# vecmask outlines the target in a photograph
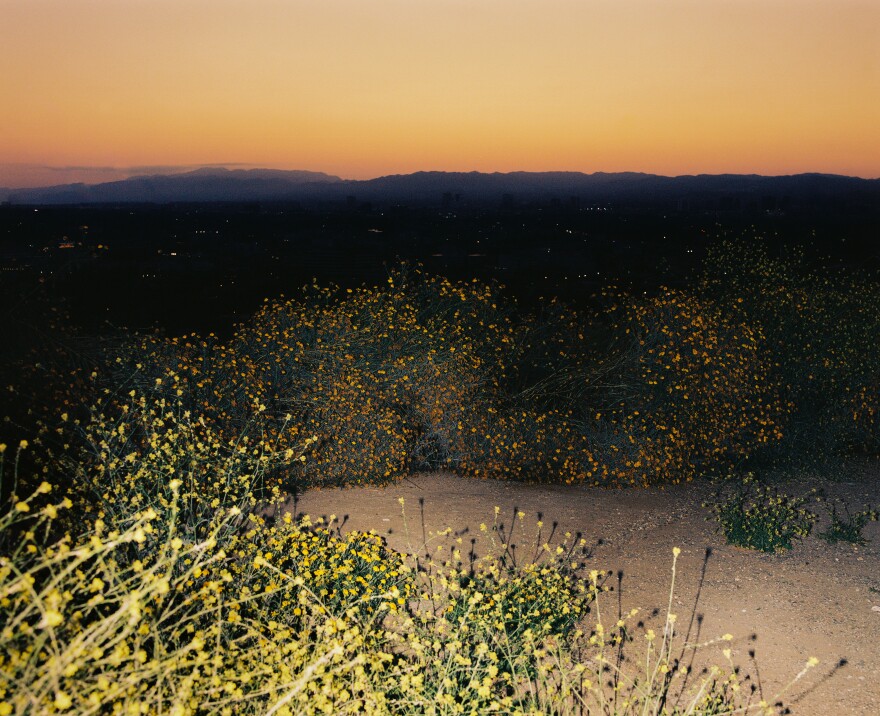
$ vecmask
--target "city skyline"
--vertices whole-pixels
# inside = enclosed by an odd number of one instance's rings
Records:
[[[880,176],[880,4],[862,1],[800,0],[693,0],[600,2],[564,0],[433,0],[416,3],[400,0],[299,2],[215,0],[158,0],[118,3],[95,0],[4,0],[0,5],[1,96],[0,187],[110,181],[138,174],[178,172],[208,166],[313,170],[356,180],[419,171],[637,171],[668,176],[731,173],[781,175],[815,172],[874,178]]]

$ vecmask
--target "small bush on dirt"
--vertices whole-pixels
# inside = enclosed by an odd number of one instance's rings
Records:
[[[716,501],[708,505],[720,524],[720,528],[729,544],[770,553],[790,549],[794,539],[806,537],[811,531],[816,515],[805,507],[814,496],[814,492],[802,497],[794,497],[779,493],[775,487],[760,484],[751,474],[741,480],[733,483],[732,488],[723,488],[716,496]]]
[[[844,506],[845,516],[838,514],[836,505],[832,504],[830,512],[830,526],[818,535],[831,545],[842,541],[854,544],[864,544],[865,540],[862,534],[863,528],[871,521],[877,521],[880,516],[877,511],[868,506],[864,510],[851,514],[847,506]]]

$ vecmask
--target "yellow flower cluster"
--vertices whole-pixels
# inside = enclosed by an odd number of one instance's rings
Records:
[[[602,447],[597,448],[601,482],[645,485],[653,483],[675,483],[693,478],[701,468],[745,457],[758,446],[780,439],[777,402],[767,360],[761,349],[761,335],[747,325],[729,320],[714,303],[677,291],[664,288],[656,297],[615,301],[613,308],[617,346],[611,360],[615,362],[617,387],[607,392],[608,406],[593,417],[592,425]]]
[[[87,424],[89,445],[151,444],[173,434],[172,426],[185,422],[198,455],[201,444],[262,455],[289,456],[259,470],[267,488],[291,490],[307,486],[385,482],[419,469],[449,468],[473,476],[567,483],[647,484],[688,480],[704,466],[739,458],[780,437],[774,389],[756,330],[727,318],[712,302],[668,289],[646,300],[617,296],[602,332],[568,309],[550,303],[537,315],[516,315],[514,304],[502,301],[496,288],[478,283],[454,284],[404,266],[384,287],[342,290],[312,286],[300,300],[269,301],[226,342],[193,336],[167,340],[145,339],[111,362],[112,381],[134,386],[131,402],[111,397],[94,413],[91,423],[120,432],[107,439]],[[162,459],[190,452],[185,440],[181,450],[165,449]],[[612,336],[610,348],[588,338],[603,333]],[[105,457],[108,450],[94,447],[89,451]]]
[[[877,281],[853,271],[820,271],[792,252],[776,259],[761,236],[713,241],[702,273],[690,290],[662,289],[636,297],[610,288],[594,299],[607,310],[573,309],[548,300],[527,314],[498,287],[476,281],[455,283],[402,264],[383,285],[346,290],[312,284],[295,299],[266,300],[258,312],[229,336],[115,336],[78,342],[79,348],[21,360],[23,374],[15,398],[19,424],[41,423],[36,442],[50,443],[44,431],[51,431],[56,456],[77,467],[102,461],[106,473],[116,470],[120,460],[136,460],[153,441],[166,441],[166,456],[144,461],[142,477],[180,469],[201,480],[200,467],[183,467],[189,442],[210,446],[193,461],[217,463],[212,451],[273,455],[274,463],[258,465],[260,494],[319,486],[388,482],[416,470],[447,468],[469,476],[612,485],[674,484],[746,459],[783,463],[829,460],[854,451],[876,454],[880,448],[880,353],[874,349],[880,326],[880,292]],[[26,385],[40,387],[41,405],[28,401]],[[175,453],[172,421],[178,431],[189,432]],[[213,477],[209,491],[231,492]],[[108,488],[104,479],[93,491],[102,497]]]
[[[517,406],[499,409],[491,406],[480,406],[480,410],[471,410],[468,414],[467,428],[459,433],[461,459],[458,465],[458,472],[469,476],[570,484],[585,482],[589,484],[599,472],[599,466],[593,456],[590,438],[576,427],[571,413],[553,409],[538,411]]]
[[[798,283],[792,274],[757,251],[714,255],[696,292],[660,288],[654,295],[634,296],[608,289],[600,298],[607,310],[594,316],[550,301],[526,315],[494,285],[451,282],[403,265],[381,286],[345,290],[313,284],[297,299],[268,301],[226,341],[213,336],[145,337],[114,345],[102,370],[72,375],[95,406],[88,415],[71,403],[57,429],[65,445],[88,445],[85,454],[72,452],[74,466],[99,460],[109,472],[163,439],[167,448],[140,462],[146,476],[182,471],[217,493],[236,491],[199,472],[217,462],[217,450],[263,460],[254,469],[218,470],[218,474],[259,474],[263,494],[324,485],[351,485],[392,481],[416,470],[447,468],[469,476],[615,486],[677,483],[774,449],[780,442],[803,445],[813,430],[815,447],[875,449],[880,401],[880,367],[868,345],[880,328],[880,298],[875,291],[841,291],[826,283]]]
[[[235,508],[217,511],[199,536],[182,530],[181,514],[189,501],[182,479],[169,480],[165,513],[152,508],[77,522],[59,537],[49,537],[67,524],[38,505],[48,500],[58,515],[75,507],[66,499],[51,501],[57,490],[47,484],[20,501],[31,509],[5,511],[0,518],[0,545],[11,545],[11,534],[24,536],[0,557],[0,713],[340,714],[573,713],[596,710],[616,715],[658,708],[674,695],[698,716],[738,707],[738,678],[715,668],[703,678],[689,682],[684,658],[673,651],[676,616],[668,612],[662,634],[646,625],[639,649],[648,650],[637,662],[621,658],[623,648],[634,647],[633,611],[609,628],[602,621],[599,599],[608,588],[600,571],[586,572],[587,544],[569,534],[555,547],[543,540],[541,521],[530,545],[519,513],[506,528],[497,509],[494,524],[483,530],[486,554],[461,556],[461,537],[454,538],[449,560],[391,552],[374,533],[341,533],[329,525],[284,516],[275,523]],[[636,663],[645,665],[642,675],[633,671]],[[675,562],[681,551],[673,549],[673,587]],[[675,689],[693,689],[682,698]]]
[[[214,425],[184,407],[183,398],[139,394],[133,390],[115,406],[93,409],[89,421],[75,421],[74,430],[81,449],[62,451],[56,458],[64,474],[72,478],[71,492],[84,496],[83,509],[103,519],[125,520],[127,516],[149,508],[167,517],[178,491],[183,500],[177,519],[179,532],[189,540],[201,537],[219,509],[251,510],[260,503],[279,500],[288,465],[298,462],[313,441],[308,437],[292,449],[287,443],[283,451],[277,441],[268,440],[256,421],[244,426],[237,437],[227,437]],[[168,381],[174,391],[179,382],[176,376]]]
[[[303,704],[321,704],[321,682],[335,685],[323,700],[324,704],[364,703],[336,686],[341,677],[354,695],[374,686],[357,664],[379,666],[388,659],[378,648],[374,654],[364,645],[377,639],[366,627],[401,609],[409,597],[409,570],[401,556],[387,551],[375,535],[353,533],[344,537],[333,536],[328,529],[283,522],[273,527],[253,517],[250,530],[242,533],[238,510],[217,513],[200,540],[180,531],[179,517],[187,502],[180,480],[172,480],[166,519],[151,507],[121,519],[97,519],[48,543],[38,535],[48,533],[54,520],[46,510],[35,519],[14,510],[0,519],[2,537],[25,530],[21,545],[0,560],[0,712],[217,713],[263,712],[268,702],[279,713],[301,713]],[[73,506],[65,499],[54,507],[60,511]],[[45,489],[21,502],[29,506]]]
[[[312,526],[308,521],[297,524],[287,515],[278,525],[267,525],[264,519],[252,518],[251,528],[228,539],[227,552],[233,557],[231,590],[255,598],[240,610],[240,616],[262,624],[275,623],[301,629],[305,605],[312,602],[317,613],[370,620],[385,612],[396,612],[406,604],[412,590],[408,566],[399,554],[389,551],[376,533],[351,532],[344,536],[333,535],[330,525]],[[203,574],[200,578],[209,579],[211,575]]]
[[[501,299],[497,288],[476,282],[455,284],[405,266],[393,275],[387,286],[349,290],[311,286],[300,300],[267,301],[253,318],[224,343],[214,337],[144,338],[124,346],[107,364],[110,372],[91,377],[92,392],[103,396],[88,420],[64,422],[59,430],[65,437],[72,428],[84,434],[89,456],[98,456],[110,470],[165,441],[166,447],[156,452],[162,466],[143,465],[152,475],[184,468],[203,481],[196,466],[218,461],[207,453],[234,448],[239,453],[288,457],[259,469],[266,489],[387,482],[415,470],[449,468],[476,476],[568,482],[588,481],[597,468],[584,434],[571,419],[571,410],[542,406],[517,392],[551,352],[558,363],[560,343],[538,345],[537,337],[546,333],[531,317],[515,317],[514,305]],[[192,469],[173,462],[192,452]],[[129,396],[110,386],[128,385]],[[225,469],[218,474],[244,473]]]
[[[783,256],[773,255],[770,240],[758,235],[718,241],[708,256],[700,292],[715,299],[734,320],[747,324],[760,333],[771,367],[769,378],[778,388],[785,411],[780,422],[785,438],[768,454],[777,467],[824,467],[839,460],[840,455],[855,451],[876,454],[880,451],[880,354],[875,348],[880,330],[880,286],[875,277],[852,268],[831,267],[808,261],[801,249],[787,248]]]

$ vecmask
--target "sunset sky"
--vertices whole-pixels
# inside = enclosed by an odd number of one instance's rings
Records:
[[[423,170],[478,171],[640,171],[671,175],[722,172],[784,174],[811,171],[880,177],[880,0],[273,0],[0,0],[0,186],[34,186],[79,180],[88,182],[216,164],[318,170],[352,179]]]

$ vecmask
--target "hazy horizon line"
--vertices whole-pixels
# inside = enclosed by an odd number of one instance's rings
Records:
[[[366,176],[345,176],[329,171],[317,169],[242,162],[218,162],[195,164],[167,164],[120,166],[75,164],[69,165],[54,165],[34,163],[0,163],[0,176],[20,174],[30,175],[32,184],[8,184],[0,178],[0,187],[11,190],[26,190],[73,184],[96,185],[140,177],[181,175],[204,169],[253,170],[264,170],[288,172],[309,172],[336,177],[344,181],[369,181],[388,177],[405,176],[422,173],[477,174],[536,174],[565,173],[591,175],[596,174],[641,174],[666,178],[705,176],[748,176],[781,177],[811,174],[852,178],[867,180],[878,180],[880,176],[865,176],[829,171],[814,170],[773,173],[730,171],[705,171],[673,174],[633,169],[617,170],[596,169],[589,171],[581,169],[519,169],[505,170],[459,169],[420,169],[409,171],[395,171]]]

